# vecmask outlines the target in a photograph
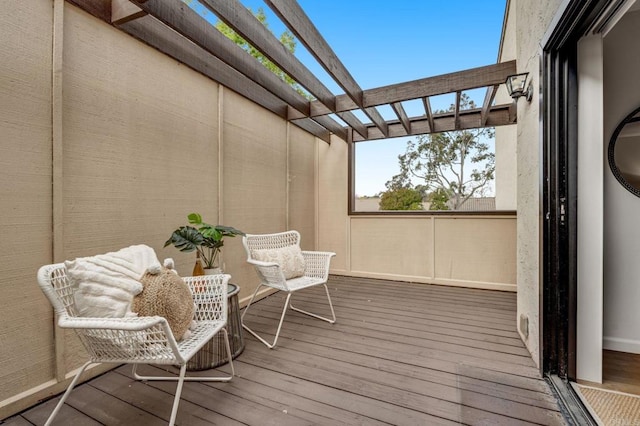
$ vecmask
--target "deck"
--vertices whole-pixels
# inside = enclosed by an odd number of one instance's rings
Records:
[[[539,378],[539,373],[516,332],[516,295],[509,293],[345,277],[332,277],[329,283],[338,321],[333,325],[290,311],[287,315],[277,348],[271,351],[247,333],[245,350],[235,361],[237,376],[230,384],[185,383],[176,424],[323,425],[351,424],[440,425],[466,424],[475,425],[566,424],[546,381]],[[123,366],[75,389],[54,423],[64,425],[128,424],[163,425],[168,421],[176,383],[142,383],[130,379],[130,367]],[[276,294],[256,304],[245,320],[255,331],[274,332],[284,297]],[[6,426],[43,424],[57,402],[55,398],[5,421]],[[293,296],[300,308],[323,310],[322,288]],[[159,369],[150,366],[140,370],[144,373]]]

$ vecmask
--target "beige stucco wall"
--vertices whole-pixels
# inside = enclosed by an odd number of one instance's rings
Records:
[[[350,250],[349,244],[348,209],[348,145],[333,135],[331,145],[322,144],[318,146],[318,246],[321,250],[336,252],[337,256],[332,259],[331,268],[333,273],[347,273],[350,267],[348,254]]]
[[[517,210],[517,126],[512,124],[507,126],[499,126],[495,128],[495,151],[496,155],[495,170],[495,201],[497,210]],[[516,19],[514,7],[510,7],[506,14],[503,30],[505,34],[500,47],[498,62],[504,62],[517,59],[516,37],[510,35],[515,32]],[[504,85],[500,85],[495,97],[495,104],[507,104],[513,102]]]
[[[348,271],[340,272],[348,275],[406,281],[509,291],[516,291],[516,216],[459,216],[454,215],[393,217],[389,216],[359,216],[349,217],[347,221],[349,239],[346,254],[350,266]]]
[[[535,362],[539,365],[541,356],[539,339],[540,325],[539,310],[540,306],[541,264],[541,222],[540,195],[541,143],[539,107],[540,71],[540,43],[560,5],[561,0],[543,0],[534,2],[519,0],[510,0],[510,19],[515,9],[515,23],[511,22],[507,27],[504,35],[505,43],[512,43],[515,38],[517,67],[518,72],[528,72],[533,84],[533,97],[531,103],[523,99],[518,100],[517,120],[517,265],[518,317],[523,316],[528,318],[528,337],[520,329],[521,335],[532,355]]]
[[[0,401],[42,383],[44,378],[51,377],[54,369],[52,309],[44,303],[44,299],[34,281],[36,269],[52,257],[51,156],[51,78],[52,10],[50,2],[27,2],[11,1],[3,3],[0,13],[0,126],[0,228],[4,241],[0,248],[0,303],[2,307],[2,326],[0,330]]]

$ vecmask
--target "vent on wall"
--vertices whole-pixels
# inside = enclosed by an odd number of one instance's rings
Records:
[[[522,314],[520,315],[519,326],[520,332],[521,332],[525,339],[527,339],[529,334],[528,326],[529,324],[528,318],[526,315]]]

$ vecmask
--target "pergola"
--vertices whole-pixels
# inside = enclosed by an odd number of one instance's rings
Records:
[[[199,0],[212,12],[308,91],[316,99],[310,101],[276,76],[219,31],[181,0],[102,0],[70,0],[84,10],[196,70],[329,143],[332,133],[346,141],[353,142],[457,130],[513,124],[516,119],[513,103],[493,105],[497,89],[508,76],[516,73],[515,60],[371,89],[361,88],[295,0],[264,0],[345,92],[336,96],[237,0]],[[461,92],[486,87],[486,94],[481,108],[460,110]],[[443,113],[433,113],[429,97],[455,93],[454,111]],[[425,114],[409,118],[401,102],[422,99]],[[383,105],[391,106],[398,119],[385,120],[377,108]],[[364,123],[354,113],[361,110],[372,122]],[[347,126],[333,119],[332,115],[339,117]]]

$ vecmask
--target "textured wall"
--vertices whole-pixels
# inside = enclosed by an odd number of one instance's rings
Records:
[[[539,296],[541,281],[541,252],[540,174],[541,162],[539,110],[540,68],[540,42],[561,2],[557,0],[543,0],[534,2],[517,0],[511,2],[511,6],[516,8],[516,28],[510,28],[511,33],[508,37],[516,37],[517,53],[517,72],[528,72],[532,79],[534,91],[532,101],[528,103],[522,99],[518,102],[518,120],[517,135],[518,141],[517,162],[518,180],[517,187],[518,237],[517,260],[518,298],[518,316],[525,315],[529,320],[529,332],[525,342],[535,361],[540,363],[539,338],[540,323],[539,312]]]
[[[0,231],[5,242],[0,247],[0,284],[2,312],[2,326],[0,332],[0,401],[52,378],[54,365],[51,310],[35,282],[37,268],[52,258],[51,155],[51,81],[52,7],[48,1],[21,2],[17,1],[3,2],[0,14],[0,127]]]
[[[252,234],[269,233],[286,230],[287,147],[286,134],[286,122],[266,112],[263,108],[228,90],[224,90],[223,130],[223,223]],[[233,275],[233,281],[241,286],[240,298],[251,294],[257,282],[257,278],[252,268],[246,267],[246,255],[240,238],[226,239],[224,252],[225,270]]]
[[[517,210],[517,125],[495,127],[495,136],[496,166],[495,175],[496,197],[496,210]],[[516,59],[517,54],[516,39],[514,35],[516,22],[515,7],[509,7],[498,62],[504,62]],[[503,104],[513,102],[504,85],[501,85],[496,94],[495,104]]]
[[[288,178],[288,221],[287,228],[298,230],[301,235],[301,244],[303,249],[312,250],[316,247],[316,211],[317,207],[316,196],[317,181],[316,176],[316,144],[325,142],[318,142],[314,136],[293,125],[288,125],[289,131],[288,165],[289,169]],[[336,143],[345,143],[339,139]]]
[[[319,182],[318,193],[318,246],[320,250],[336,252],[337,256],[332,259],[331,268],[333,273],[345,273],[348,269],[349,236],[348,225],[348,147],[346,143],[333,135],[331,145],[322,144],[318,145],[318,178]]]
[[[453,216],[419,216],[407,217],[355,216],[349,219],[350,249],[348,253],[350,269],[347,274],[369,277],[482,288],[516,291],[516,220],[514,216],[475,216],[471,217]]]
[[[351,263],[351,271],[362,274],[371,273],[410,277],[433,277],[433,244],[427,243],[433,241],[433,223],[430,217],[403,218],[365,217],[358,216],[351,219],[350,223],[351,245],[350,251]]]
[[[182,273],[194,263],[171,248],[162,249],[163,243],[177,226],[186,223],[186,214],[196,210],[212,223],[217,222],[218,165],[218,85],[169,58],[69,5],[65,10],[63,125],[64,154],[63,167],[64,218],[64,259],[101,253],[129,245],[142,243],[152,246],[160,257],[175,257]]]

